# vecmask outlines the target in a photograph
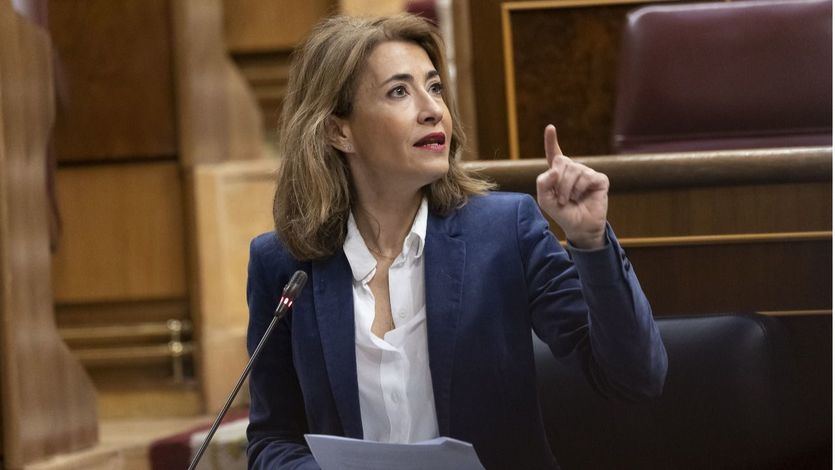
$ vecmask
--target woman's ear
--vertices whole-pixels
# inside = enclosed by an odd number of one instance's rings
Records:
[[[329,143],[335,148],[346,154],[354,153],[354,148],[350,136],[350,128],[346,120],[332,115],[326,119],[326,130]]]

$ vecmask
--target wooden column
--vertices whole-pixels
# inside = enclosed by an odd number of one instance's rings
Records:
[[[202,389],[208,411],[214,411],[222,406],[238,375],[247,362],[246,337],[248,314],[246,299],[247,266],[250,240],[259,234],[273,229],[271,208],[275,184],[274,174],[277,162],[270,158],[255,161],[197,165],[193,169],[188,183],[193,199],[192,211],[195,222],[191,231],[195,256],[195,264],[202,268],[193,270],[199,289],[194,297],[193,309],[198,326],[200,372]],[[241,400],[249,399],[243,391],[239,396]]]
[[[52,300],[46,179],[46,149],[54,118],[53,79],[49,36],[16,14],[8,0],[0,0],[0,337],[3,463],[4,468],[15,469],[50,456],[91,446],[97,441],[95,393],[87,375],[70,353],[56,331]]]
[[[243,77],[226,53],[223,30],[223,5],[221,0],[182,0],[171,3],[178,107],[177,117],[179,136],[180,163],[187,168],[195,164],[258,158],[263,156],[264,141],[261,115],[252,93]]]
[[[193,181],[200,180],[198,166],[232,160],[263,159],[265,143],[261,115],[254,96],[243,77],[228,56],[223,31],[223,3],[219,0],[183,0],[171,3],[178,107],[177,116],[179,135],[179,159],[188,179],[185,185],[190,238],[188,242],[191,266],[190,296],[197,343],[195,363],[206,410],[213,413],[221,407],[246,359],[245,330],[228,328],[230,315],[239,314],[240,307],[234,303],[206,303],[206,299],[215,299],[217,285],[205,282],[206,275],[218,270],[211,255],[221,255],[212,251],[215,245],[198,236],[193,229],[211,222],[216,214],[224,214],[227,207],[210,198],[206,200]],[[238,302],[245,306],[245,297],[239,297]],[[247,240],[241,240],[242,246],[245,250]],[[222,238],[223,232],[214,234]]]

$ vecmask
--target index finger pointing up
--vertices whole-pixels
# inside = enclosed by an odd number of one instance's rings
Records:
[[[545,152],[548,165],[550,167],[555,156],[562,156],[563,154],[558,143],[556,130],[555,126],[550,124],[545,127],[544,140]]]

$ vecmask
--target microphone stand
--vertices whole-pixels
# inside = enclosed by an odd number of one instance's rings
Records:
[[[280,319],[290,310],[296,295],[303,288],[307,275],[302,271],[297,271],[285,287],[284,292],[274,313],[273,318],[259,343],[250,358],[246,366],[220,412],[211,427],[208,434],[190,463],[188,470],[195,470],[197,465],[208,446],[213,436],[217,430],[222,420],[251,370],[253,364],[260,354],[273,329]]]

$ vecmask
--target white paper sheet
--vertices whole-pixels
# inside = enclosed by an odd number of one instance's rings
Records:
[[[393,469],[404,470],[484,470],[471,443],[443,437],[412,444],[390,444],[326,435],[306,434],[305,437],[314,457],[323,470],[389,470]]]

